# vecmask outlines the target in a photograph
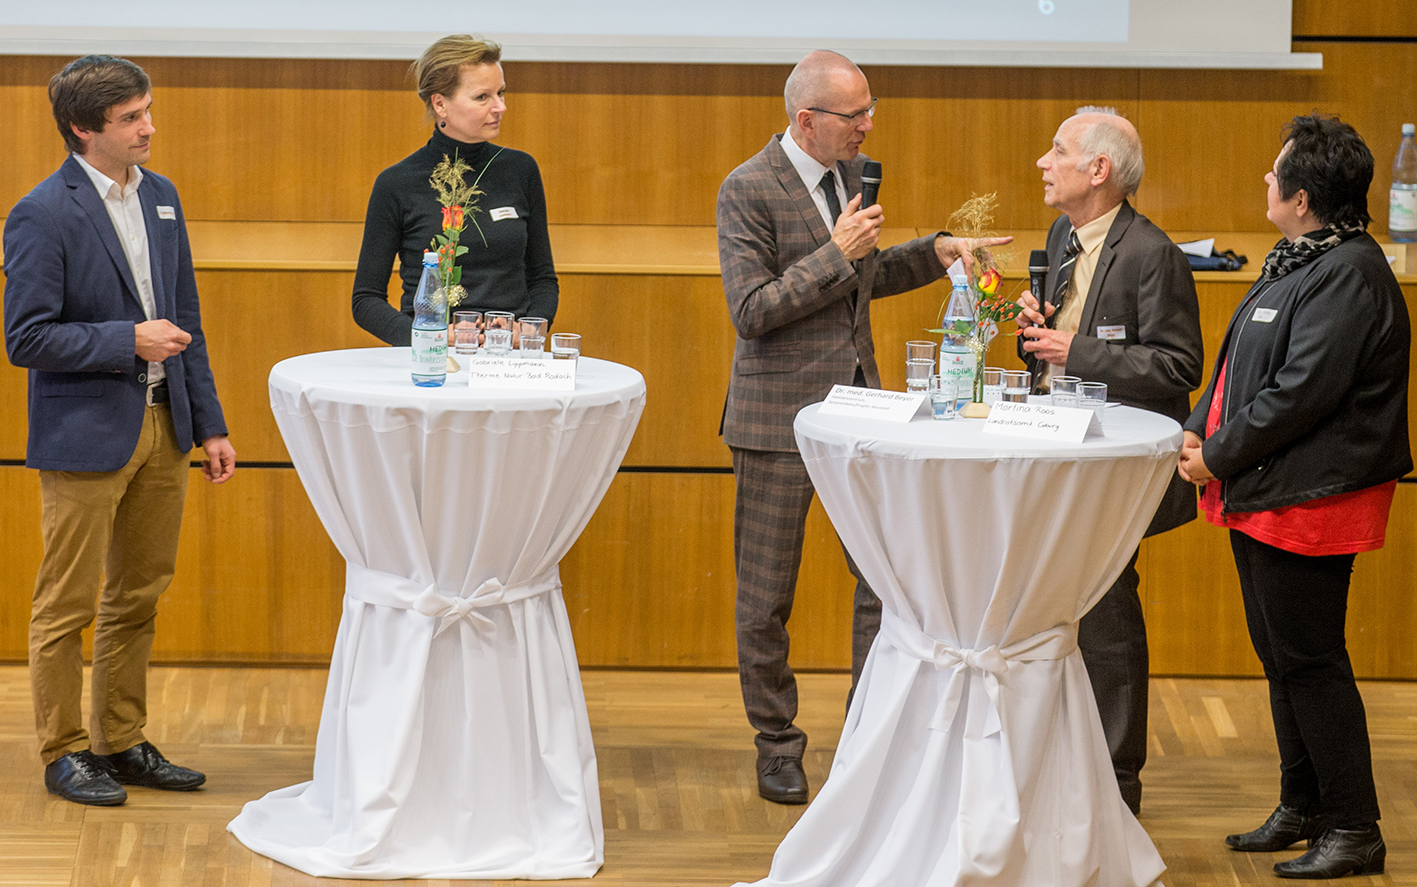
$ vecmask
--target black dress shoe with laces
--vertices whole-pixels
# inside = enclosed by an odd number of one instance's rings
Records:
[[[126,791],[112,777],[107,770],[89,749],[64,755],[45,767],[45,784],[48,791],[74,803],[98,806],[114,806],[123,804],[127,798]]]
[[[202,773],[172,764],[150,743],[145,741],[129,749],[115,754],[95,756],[118,783],[142,786],[164,790],[187,791],[193,790],[204,784],[206,777]]]
[[[1283,850],[1302,840],[1310,840],[1310,847],[1322,831],[1319,819],[1308,815],[1299,809],[1280,804],[1262,826],[1252,831],[1241,834],[1233,834],[1226,837],[1225,842],[1231,849],[1247,852],[1271,852]]]
[[[808,799],[808,789],[806,777],[799,758],[784,756],[777,756],[758,761],[758,785],[760,795],[766,799],[777,803],[795,805],[806,804]]]
[[[1333,879],[1351,874],[1360,875],[1380,874],[1384,871],[1386,848],[1377,823],[1355,829],[1330,828],[1311,843],[1311,849],[1297,858],[1276,864],[1274,870],[1278,877],[1296,879]]]

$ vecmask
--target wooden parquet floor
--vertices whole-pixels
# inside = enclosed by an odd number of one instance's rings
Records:
[[[326,673],[307,669],[153,668],[150,678],[150,738],[173,759],[208,773],[208,789],[186,795],[134,789],[126,806],[88,809],[56,799],[45,791],[33,739],[27,670],[20,666],[0,669],[0,876],[3,887],[330,887],[368,882],[315,879],[249,852],[223,829],[245,801],[309,777]],[[733,674],[589,671],[583,675],[597,749],[606,834],[605,867],[590,884],[630,887],[669,885],[728,885],[765,876],[775,847],[803,809],[768,804],[755,795],[753,746]],[[1279,884],[1268,868],[1289,854],[1237,854],[1223,848],[1222,835],[1259,824],[1276,803],[1277,767],[1264,684],[1258,680],[1157,679],[1152,682],[1150,754],[1142,820],[1170,868],[1163,881],[1173,887]],[[1343,883],[1417,887],[1417,683],[1364,682],[1388,854],[1388,874]],[[842,719],[847,676],[800,675],[802,724],[812,738],[805,763],[814,791],[825,778]],[[455,882],[414,881],[397,883],[443,885]]]

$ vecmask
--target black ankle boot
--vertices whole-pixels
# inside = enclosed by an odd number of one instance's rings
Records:
[[[1329,828],[1311,844],[1311,849],[1299,857],[1274,865],[1274,871],[1279,877],[1301,879],[1326,879],[1342,877],[1349,874],[1365,875],[1384,873],[1386,848],[1378,826],[1374,824],[1354,829]]]
[[[1262,826],[1252,831],[1241,834],[1233,834],[1226,837],[1225,842],[1231,849],[1247,852],[1272,852],[1286,849],[1301,840],[1309,839],[1312,847],[1312,839],[1318,837],[1322,830],[1318,819],[1307,815],[1300,809],[1287,806],[1281,803]]]

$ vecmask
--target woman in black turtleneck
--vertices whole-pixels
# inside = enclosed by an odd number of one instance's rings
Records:
[[[351,304],[358,325],[390,345],[410,345],[414,294],[420,277],[422,256],[441,229],[441,209],[428,178],[445,155],[460,157],[472,168],[466,179],[482,192],[460,238],[469,251],[458,260],[467,294],[459,308],[510,311],[519,317],[531,315],[554,320],[559,290],[549,242],[544,192],[537,164],[529,154],[494,145],[505,109],[500,47],[468,35],[445,37],[428,48],[415,65],[419,92],[437,126],[427,145],[378,175],[369,202]],[[402,289],[401,312],[390,305],[386,293],[395,255],[399,260]]]

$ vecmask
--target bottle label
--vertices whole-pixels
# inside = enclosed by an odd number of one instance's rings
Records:
[[[411,344],[412,362],[412,372],[421,375],[446,375],[446,327],[432,330],[413,328]]]
[[[1417,231],[1417,190],[1400,189],[1395,187],[1390,189],[1390,204],[1389,231],[1393,230],[1406,232]]]
[[[960,352],[941,350],[939,361],[939,368],[942,379],[952,378],[958,381],[972,383],[975,369],[975,362],[972,354],[967,351]]]

